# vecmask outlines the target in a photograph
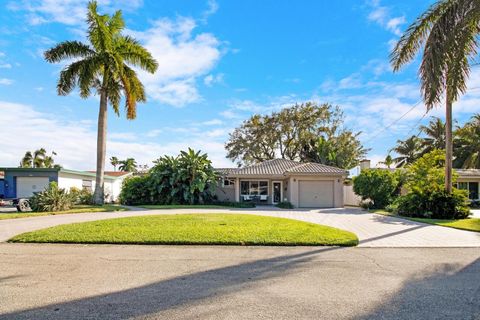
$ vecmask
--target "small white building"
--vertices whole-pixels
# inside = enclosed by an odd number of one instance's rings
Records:
[[[30,197],[36,192],[42,191],[48,186],[50,182],[57,182],[59,187],[68,190],[74,187],[78,189],[86,189],[92,191],[95,189],[95,182],[96,176],[95,172],[53,168],[0,168],[4,175],[3,181],[0,180],[3,184],[3,188],[0,187],[0,197],[7,198],[26,198]],[[118,200],[124,179],[132,175],[130,172],[116,172],[106,171],[104,177],[104,190],[107,202],[114,202]]]

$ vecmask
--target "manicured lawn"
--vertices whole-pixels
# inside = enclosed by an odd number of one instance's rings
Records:
[[[179,215],[169,215],[147,216],[114,219],[58,226],[46,229],[19,235],[11,239],[12,242],[69,243],[100,243],[123,244],[169,244],[222,245],[277,245],[282,246],[311,245],[354,246],[358,244],[358,238],[353,233],[330,227],[288,219],[271,217],[235,214],[181,214]]]
[[[79,213],[103,212],[118,211],[125,211],[129,209],[127,208],[115,205],[105,205],[101,206],[87,205],[76,205],[71,209],[66,211],[50,212],[30,212],[20,213],[16,212],[8,213],[0,213],[0,220],[11,219],[23,218],[30,217],[52,215],[66,214]]]
[[[398,216],[384,210],[371,210],[369,211],[378,214],[387,215],[399,218],[425,223],[447,227],[471,231],[480,232],[480,218],[473,218],[450,220],[438,219],[418,218]]]

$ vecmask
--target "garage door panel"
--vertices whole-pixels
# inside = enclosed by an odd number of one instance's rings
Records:
[[[27,198],[33,196],[34,193],[43,191],[49,184],[49,177],[16,177],[16,198]]]
[[[310,208],[333,207],[334,205],[334,182],[326,180],[326,181],[315,180],[311,181],[306,180],[302,181],[299,181],[299,207],[312,207]]]

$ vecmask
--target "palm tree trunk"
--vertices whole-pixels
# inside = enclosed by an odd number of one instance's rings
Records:
[[[447,92],[446,101],[446,142],[446,152],[445,175],[445,189],[448,193],[452,193],[452,172],[453,150],[453,146],[452,123],[452,103]]]
[[[104,170],[106,150],[107,117],[107,107],[108,103],[106,93],[102,89],[100,97],[100,104],[98,120],[97,145],[97,154],[96,177],[96,182],[94,196],[94,203],[98,205],[104,205]]]

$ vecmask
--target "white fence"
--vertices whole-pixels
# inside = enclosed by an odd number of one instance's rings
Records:
[[[353,186],[351,185],[344,185],[344,205],[349,206],[359,206],[359,205],[361,201],[361,197],[355,194],[353,190]]]

